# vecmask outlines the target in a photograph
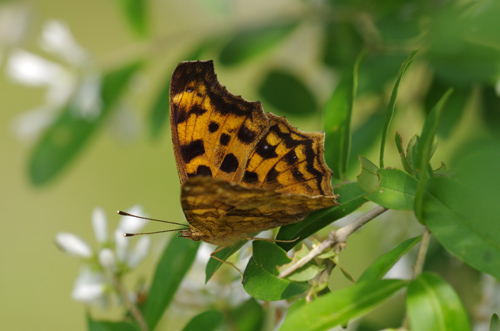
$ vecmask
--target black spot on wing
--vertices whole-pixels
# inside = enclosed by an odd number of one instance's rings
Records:
[[[179,106],[180,105],[174,104],[174,109],[173,114],[177,115],[176,116],[175,120],[174,122],[178,124],[182,123],[186,121],[188,117],[187,114],[187,112],[181,110]]]
[[[277,182],[277,178],[279,174],[275,167],[272,167],[268,172],[266,176],[265,181],[271,183],[275,183]]]
[[[208,110],[198,105],[193,105],[189,111],[189,117],[192,114],[194,114],[198,116],[202,115]]]
[[[296,163],[298,159],[298,158],[294,150],[290,150],[283,158],[283,159],[288,165],[292,165]]]
[[[197,116],[201,116],[202,115],[207,111],[206,109],[199,106],[200,105],[195,105],[188,110],[189,111],[184,111],[180,109],[178,105],[174,105],[174,113],[177,114],[177,119],[176,123],[180,124],[188,120],[191,115],[193,114]]]
[[[220,142],[223,146],[227,146],[231,138],[227,133],[223,133],[220,137]]]
[[[250,171],[245,171],[245,173],[243,177],[242,181],[249,184],[258,182],[258,174],[254,172]]]
[[[209,128],[209,132],[212,133],[216,132],[219,128],[220,127],[219,124],[213,121],[211,121],[208,128]]]
[[[256,139],[257,133],[249,129],[248,128],[247,126],[243,125],[242,125],[239,130],[237,135],[238,139],[239,140],[243,143],[248,145],[249,144],[253,142]]]
[[[203,165],[199,165],[196,172],[196,175],[205,176],[207,176],[212,177],[212,173],[211,169],[207,166]]]
[[[235,172],[238,168],[239,164],[238,160],[235,156],[235,155],[231,153],[226,155],[220,167],[220,170],[225,171],[223,172],[230,173]]]
[[[183,159],[186,164],[190,162],[190,161],[198,156],[203,155],[205,152],[203,141],[198,139],[193,141],[188,144],[180,146],[181,154]]]
[[[298,140],[294,139],[293,136],[286,132],[282,132],[277,124],[271,127],[270,131],[274,131],[284,142],[286,147],[287,148],[293,149],[285,155],[284,159],[287,163],[293,160],[293,156],[297,157],[294,151],[299,145],[304,145],[306,167],[307,171],[316,179],[317,188],[321,194],[325,194],[321,186],[323,175],[323,173],[314,167],[314,163],[317,157],[317,156],[313,147],[313,141],[311,137],[300,133],[295,132],[303,139]],[[292,171],[292,173],[297,180],[304,180],[303,174],[300,175]],[[291,165],[295,163],[289,163]]]
[[[278,156],[276,152],[275,153],[276,147],[277,146],[273,146],[268,143],[264,138],[259,144],[256,149],[256,153],[262,157],[262,158],[267,159],[273,158]]]
[[[296,168],[292,168],[294,169],[291,169],[292,174],[295,179],[300,182],[304,181],[304,176],[301,171]]]

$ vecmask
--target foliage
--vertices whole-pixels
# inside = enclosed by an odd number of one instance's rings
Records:
[[[311,213],[305,221],[279,229],[277,240],[296,240],[284,243],[253,242],[253,253],[244,272],[243,287],[251,297],[265,301],[288,300],[291,304],[280,330],[324,330],[360,318],[405,289],[409,325],[414,330],[469,330],[471,323],[460,297],[443,277],[427,272],[415,275],[413,280],[382,280],[383,276],[421,240],[420,233],[395,246],[366,269],[351,287],[336,290],[328,281],[329,273],[328,263],[339,265],[340,245],[309,263],[321,266],[306,282],[278,277],[276,266],[291,263],[286,253],[312,235],[324,238],[324,229],[330,230],[331,223],[361,210],[369,203],[415,215],[415,220],[430,230],[437,244],[475,270],[500,278],[500,207],[496,201],[500,185],[499,100],[494,87],[500,75],[500,27],[495,16],[500,10],[499,2],[491,0],[454,2],[409,1],[374,4],[368,1],[323,1],[304,2],[306,15],[237,26],[228,33],[214,33],[202,41],[190,44],[191,50],[170,63],[162,82],[158,82],[158,95],[152,99],[148,122],[152,140],[164,137],[168,115],[168,88],[171,71],[179,60],[216,58],[216,66],[236,70],[240,67],[250,67],[262,77],[255,88],[267,109],[296,118],[322,118],[322,127],[326,134],[325,157],[334,174],[341,205]],[[46,185],[62,174],[98,131],[121,97],[125,86],[149,59],[145,56],[118,66],[102,75],[101,92],[102,103],[99,115],[90,121],[75,116],[71,99],[41,137],[32,152],[29,165],[29,178],[34,186]],[[146,301],[139,306],[149,328],[155,328],[194,259],[198,246],[184,239],[175,238],[170,242],[158,264]],[[303,73],[308,69],[289,66],[271,60],[285,43],[300,43],[298,30],[307,28],[311,16],[315,20],[320,63],[314,63],[316,72],[327,72],[332,89],[325,98]],[[236,307],[209,307],[190,321],[184,330],[246,329],[243,320],[255,330],[274,329],[264,323],[262,302],[252,299]],[[135,34],[148,41],[151,25],[146,1],[120,1],[126,22]],[[451,141],[469,111],[481,125],[466,131],[467,146],[458,145],[446,156],[437,143]],[[127,317],[121,322],[97,321],[88,315],[88,328],[92,330],[135,329],[139,327]],[[425,120],[419,134],[408,132],[401,119],[416,107]],[[451,158],[450,166],[435,168],[432,155]],[[207,267],[206,276],[208,282],[221,263],[212,259]],[[226,259],[239,250],[240,246],[220,251],[217,256]],[[366,105],[361,120],[353,121],[361,104]],[[498,316],[494,314],[491,324],[498,328]]]

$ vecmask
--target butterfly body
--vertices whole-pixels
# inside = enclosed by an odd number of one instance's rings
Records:
[[[323,160],[324,133],[305,133],[291,126],[286,119],[269,113],[265,114],[259,102],[249,102],[228,92],[217,80],[212,61],[180,62],[172,77],[170,91],[170,112],[172,136],[177,166],[182,189],[181,204],[190,227],[180,232],[181,237],[202,241],[221,246],[229,246],[241,240],[247,239],[261,231],[301,221],[312,211],[333,206],[338,204],[331,186],[331,172]]]

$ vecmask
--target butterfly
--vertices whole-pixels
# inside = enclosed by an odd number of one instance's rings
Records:
[[[189,226],[179,231],[180,237],[221,246],[210,255],[223,263],[232,264],[215,257],[215,253],[242,240],[252,240],[258,232],[301,221],[312,211],[338,205],[337,198],[331,187],[331,172],[324,160],[324,132],[305,133],[292,126],[285,118],[269,113],[265,114],[259,102],[250,102],[232,94],[218,82],[212,61],[191,61],[179,63],[172,76],[169,96],[171,133],[178,173],[181,185],[181,204]]]

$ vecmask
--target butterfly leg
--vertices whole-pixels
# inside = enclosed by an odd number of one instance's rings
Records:
[[[271,242],[280,242],[289,243],[297,241],[299,238],[299,237],[292,240],[282,240],[267,238],[254,237],[250,237],[246,239],[250,241],[253,240],[255,240]]]
[[[226,261],[215,256],[216,253],[226,248],[225,246],[221,246],[215,250],[210,254],[210,257],[221,262],[231,266],[238,271],[241,277],[241,282],[243,283],[244,278],[243,274],[240,269],[236,267],[233,263]]]

